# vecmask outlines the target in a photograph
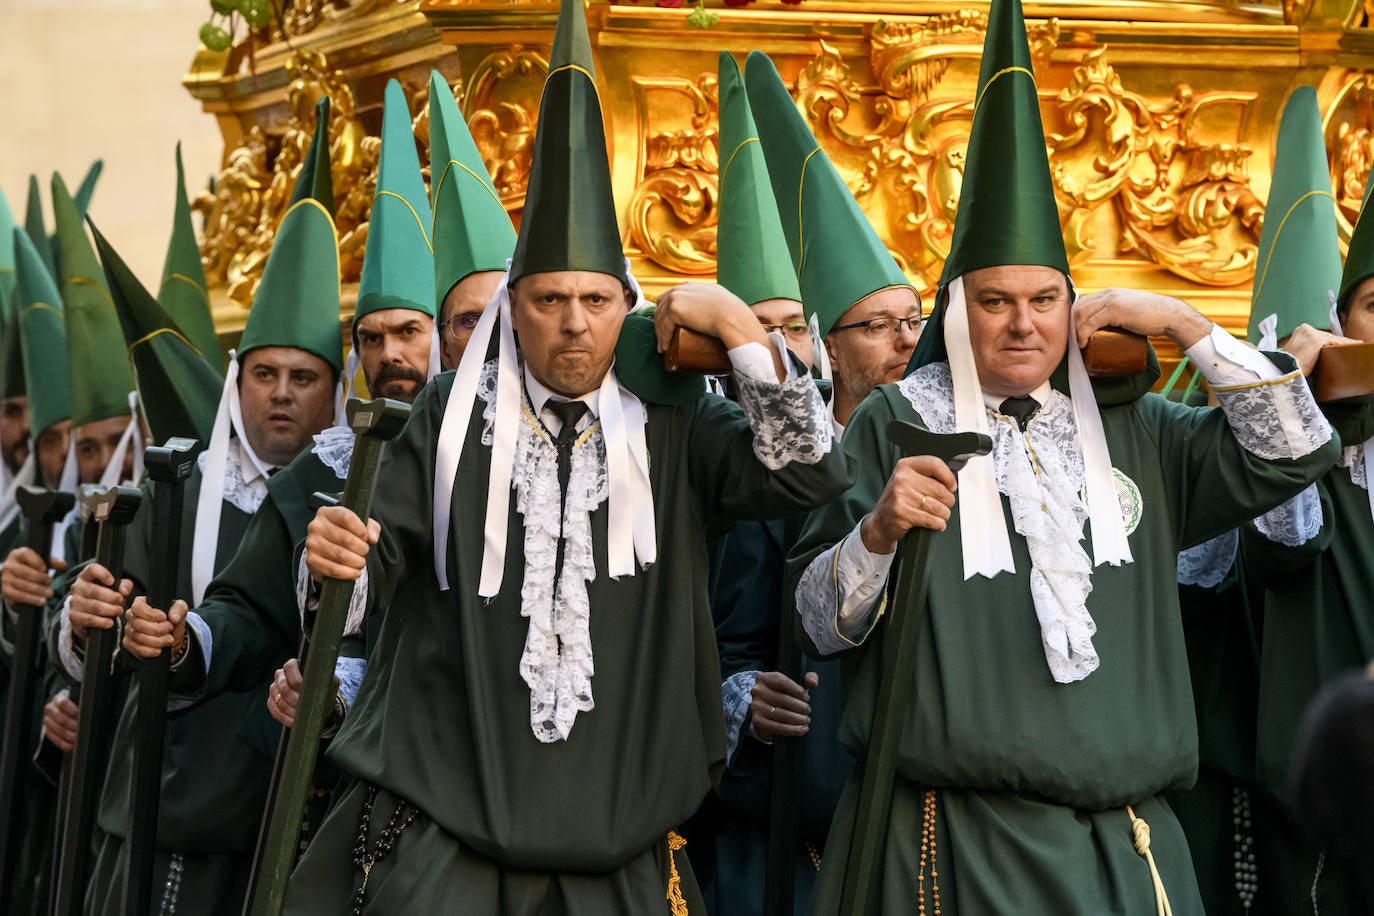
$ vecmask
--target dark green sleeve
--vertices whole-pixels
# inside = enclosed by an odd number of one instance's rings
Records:
[[[723,680],[739,672],[771,670],[776,663],[779,610],[781,606],[783,562],[780,545],[767,528],[767,522],[745,522],[737,526],[722,539],[712,567],[711,606]]]
[[[414,403],[403,432],[387,444],[374,492],[371,515],[381,526],[380,539],[369,554],[367,566],[368,592],[364,632],[369,635],[369,654],[396,589],[412,569],[429,570],[433,565],[433,523],[435,451],[446,401],[453,383],[453,373],[442,374],[423,390]],[[481,516],[486,506],[465,506],[460,503],[459,487],[455,487],[450,519]],[[479,435],[482,427],[480,406],[475,406],[469,429]],[[453,582],[457,574],[450,565],[449,580]],[[466,448],[475,447],[471,434]]]
[[[253,516],[234,556],[208,586],[203,604],[194,610],[207,624],[213,640],[208,651],[210,662],[202,683],[197,685],[197,658],[188,657],[174,680],[178,694],[198,698],[218,695],[226,690],[247,691],[266,683],[282,660],[291,657],[298,648],[300,629],[292,537],[270,493]]]
[[[895,386],[883,386],[869,394],[852,416],[843,436],[843,453],[853,474],[853,484],[837,498],[821,506],[809,515],[799,539],[787,559],[786,594],[792,597],[804,571],[815,557],[843,539],[877,503],[900,456],[898,448],[886,438],[886,427],[897,415],[894,399],[902,397]],[[815,655],[820,655],[803,628],[799,628],[808,651]],[[903,418],[919,423],[915,413],[906,407]]]

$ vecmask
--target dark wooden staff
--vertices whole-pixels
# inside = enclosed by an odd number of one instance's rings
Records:
[[[775,737],[772,746],[768,843],[765,876],[764,916],[794,916],[795,872],[798,837],[798,775],[803,737]],[[806,673],[806,659],[796,632],[796,615],[787,602],[779,613],[777,670],[803,687]]]
[[[61,851],[65,834],[67,804],[71,794],[73,752],[63,752],[61,756],[57,795],[54,816],[55,821],[48,886],[49,912],[56,912],[56,894],[61,881]],[[79,493],[76,503],[78,516],[82,526],[78,557],[81,562],[95,560],[98,528],[91,520],[91,504],[88,498],[100,489],[96,484],[84,484],[79,487]],[[73,684],[68,691],[69,699],[80,706],[80,684]]]
[[[41,606],[23,605],[14,609],[18,619],[14,640],[14,652],[7,695],[3,742],[0,746],[0,842],[0,890],[12,888],[24,825],[18,804],[30,737],[37,686],[37,659],[41,636],[43,610]],[[31,486],[18,488],[16,497],[28,525],[27,546],[46,562],[50,553],[54,525],[68,513],[74,504],[73,494]]]
[[[904,701],[914,673],[915,646],[924,612],[929,579],[928,560],[934,531],[919,527],[908,530],[899,544],[896,569],[887,615],[887,628],[882,647],[881,670],[858,804],[843,884],[840,914],[868,913],[876,870],[884,850],[903,715],[897,704]],[[936,434],[906,422],[893,420],[887,427],[887,437],[900,448],[904,456],[929,455],[940,459],[956,472],[971,458],[991,452],[991,438],[977,433]]]
[[[255,847],[248,891],[245,896],[243,914],[247,916],[251,911],[257,879],[261,869],[268,842],[271,813],[274,807],[277,789],[284,769],[290,730],[283,726],[279,730],[278,746],[275,753],[269,786]],[[308,652],[311,628],[314,621],[315,613],[307,610],[302,615],[302,630],[296,657],[298,665],[304,665]],[[327,506],[339,505],[343,494],[327,494],[316,491],[308,500],[309,507],[314,510]]]
[[[76,746],[72,752],[70,793],[67,802],[55,912],[61,916],[80,916],[90,872],[91,839],[100,791],[108,761],[115,714],[115,692],[114,655],[119,643],[119,626],[92,629],[87,633]],[[140,489],[110,486],[81,497],[89,502],[92,523],[99,525],[95,559],[118,580],[122,570],[126,531],[142,500]]]
[[[286,760],[269,820],[267,844],[256,880],[252,911],[255,916],[277,916],[281,911],[290,874],[294,865],[302,816],[310,793],[324,722],[332,701],[334,673],[355,581],[328,578],[322,585],[317,615],[312,629],[310,650],[305,661],[301,696],[287,748]],[[346,407],[350,425],[356,438],[341,504],[365,521],[369,518],[372,495],[385,443],[399,434],[410,412],[409,404],[383,398],[365,402],[352,398]]]
[[[170,672],[170,649],[164,649],[156,658],[134,660],[132,683],[136,699],[129,836],[129,853],[125,875],[123,911],[127,916],[142,916],[151,910],[159,803],[166,728],[166,710]],[[144,460],[151,486],[153,566],[149,574],[147,600],[153,607],[168,608],[176,599],[177,578],[181,566],[182,522],[185,483],[196,463],[197,440],[177,437],[169,439],[163,446],[145,449]]]

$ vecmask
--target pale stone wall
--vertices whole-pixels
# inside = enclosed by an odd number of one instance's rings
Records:
[[[49,182],[52,171],[59,170],[73,192],[93,159],[104,158],[105,168],[91,206],[91,217],[148,287],[156,293],[170,228],[175,177],[174,146],[181,139],[189,192],[194,195],[218,167],[222,144],[214,121],[183,89],[180,82],[196,50],[199,25],[209,17],[209,3],[197,0],[0,0],[0,185],[18,221],[22,223],[29,173],[37,174],[43,191],[45,219],[52,232]]]

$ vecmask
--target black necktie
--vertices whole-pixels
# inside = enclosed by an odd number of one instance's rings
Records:
[[[999,407],[1001,413],[1016,420],[1021,430],[1025,430],[1030,419],[1039,408],[1040,404],[1035,398],[1028,396],[1006,398]]]
[[[587,405],[581,401],[559,401],[549,400],[544,407],[561,421],[559,432],[554,436],[553,443],[556,450],[558,479],[560,488],[559,539],[556,552],[554,590],[556,596],[563,566],[565,542],[563,535],[563,529],[568,487],[571,473],[571,457],[572,447],[577,437],[576,424],[587,411]]]

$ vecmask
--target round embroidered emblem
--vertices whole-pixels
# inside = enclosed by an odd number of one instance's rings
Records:
[[[1112,467],[1114,482],[1116,486],[1119,505],[1123,520],[1124,533],[1128,536],[1134,532],[1139,525],[1143,512],[1143,500],[1138,486],[1120,469]],[[1088,504],[1086,482],[1078,493],[1085,506]]]
[[[1143,513],[1143,500],[1138,486],[1120,469],[1113,467],[1113,476],[1116,486],[1125,533],[1129,535],[1135,531],[1139,524]]]

